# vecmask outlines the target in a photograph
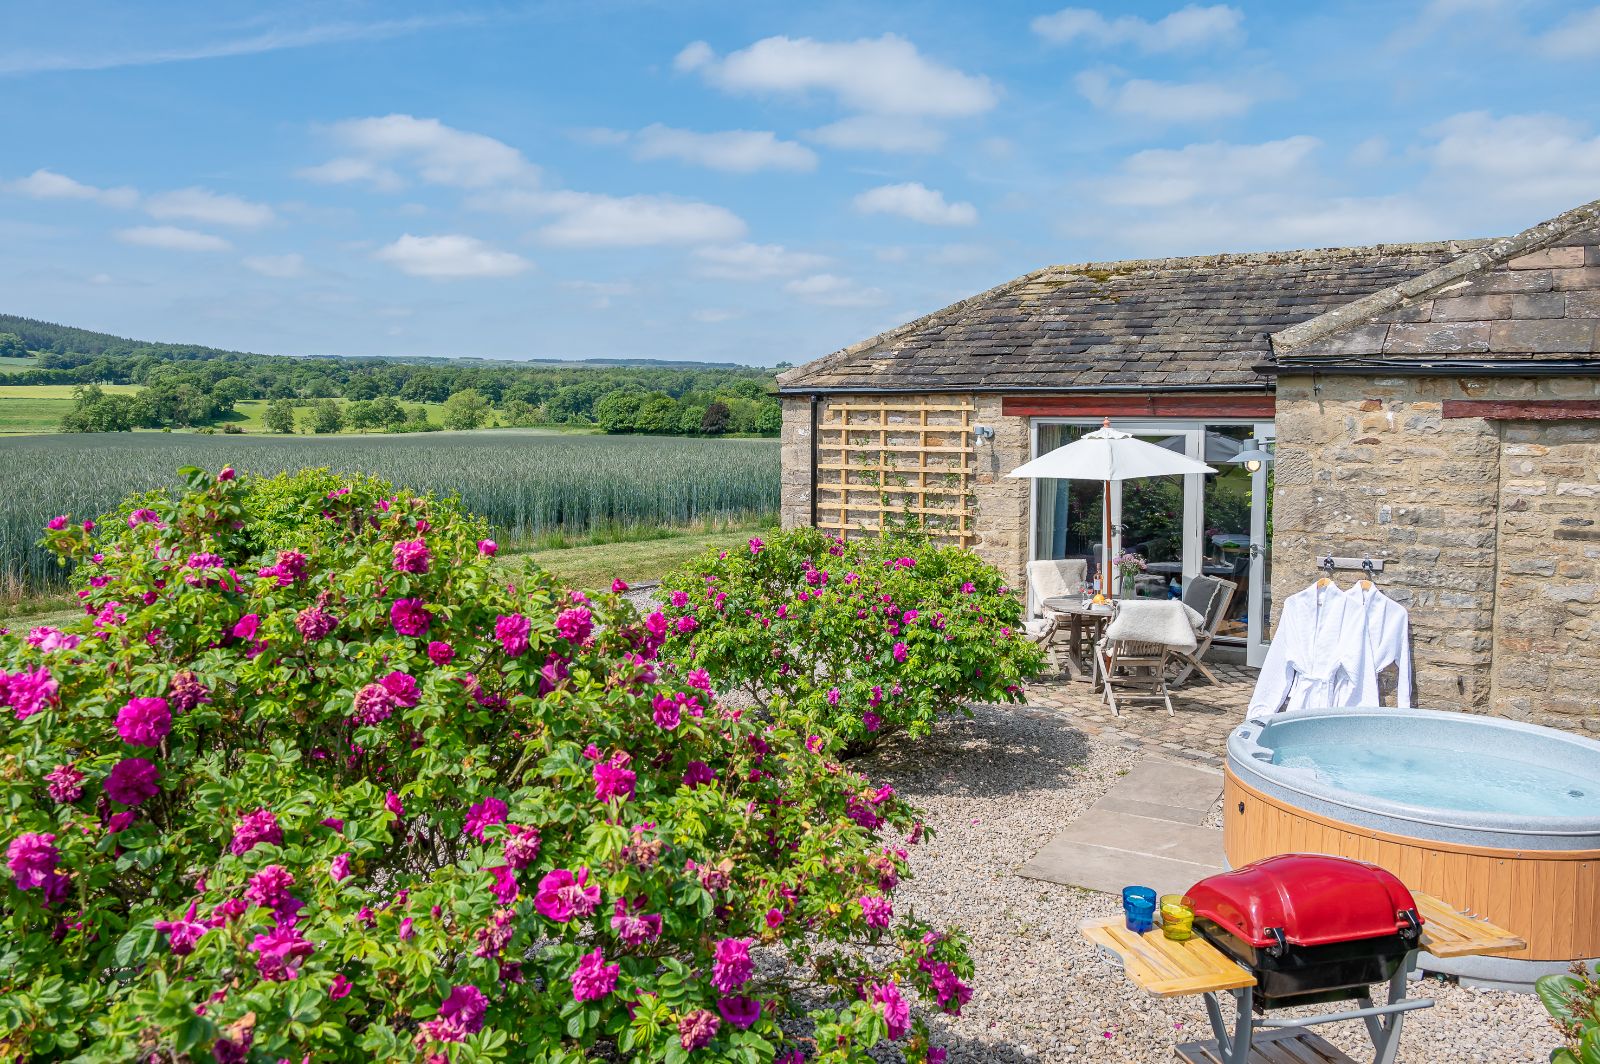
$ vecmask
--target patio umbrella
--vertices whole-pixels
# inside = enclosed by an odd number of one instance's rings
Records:
[[[1086,434],[1070,444],[1054,449],[1011,471],[1006,476],[1016,478],[1043,478],[1102,481],[1104,488],[1103,514],[1104,518],[1102,590],[1111,598],[1111,527],[1110,482],[1158,476],[1217,472],[1211,467],[1194,459],[1113,429],[1107,417],[1101,429]]]

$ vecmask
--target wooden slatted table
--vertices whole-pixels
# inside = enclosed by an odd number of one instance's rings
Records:
[[[1307,1028],[1315,1023],[1362,1017],[1373,1037],[1376,1064],[1390,1064],[1395,1058],[1404,1011],[1433,1005],[1427,1000],[1406,1001],[1407,978],[1420,951],[1442,958],[1506,953],[1524,949],[1527,942],[1505,929],[1461,911],[1431,895],[1413,891],[1412,896],[1424,921],[1423,936],[1389,984],[1388,1004],[1375,1007],[1368,996],[1357,999],[1363,1010],[1301,1020],[1259,1021],[1278,1030],[1256,1030],[1252,1007],[1256,976],[1198,935],[1184,942],[1168,941],[1159,929],[1141,934],[1127,931],[1123,917],[1086,920],[1079,926],[1086,939],[1120,957],[1128,980],[1152,995],[1165,998],[1203,994],[1216,1039],[1185,1043],[1175,1048],[1184,1064],[1359,1064]],[[1226,1030],[1216,995],[1229,992],[1236,1000],[1237,1025],[1232,1035]]]
[[[1255,976],[1197,934],[1186,942],[1176,942],[1165,938],[1160,928],[1141,934],[1127,930],[1123,917],[1083,921],[1081,928],[1084,937],[1122,957],[1126,976],[1136,985],[1156,997],[1175,997],[1251,987],[1257,982]]]
[[[1527,944],[1525,940],[1481,918],[1465,914],[1437,898],[1421,892],[1413,892],[1412,896],[1424,921],[1421,949],[1435,957],[1446,958],[1502,954],[1525,949]]]

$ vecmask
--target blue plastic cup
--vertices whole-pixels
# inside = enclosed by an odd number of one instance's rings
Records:
[[[1131,886],[1124,888],[1122,894],[1126,926],[1129,931],[1141,934],[1153,930],[1155,926],[1155,912],[1157,901],[1157,895],[1154,889],[1143,886]]]

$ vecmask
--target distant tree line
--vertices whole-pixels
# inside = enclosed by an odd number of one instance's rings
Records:
[[[296,431],[295,412],[311,401],[301,425],[315,431],[414,431],[428,427],[595,425],[607,432],[689,435],[777,434],[781,420],[770,371],[733,366],[702,366],[526,364],[463,359],[402,361],[383,359],[271,356],[180,344],[149,343],[0,314],[0,357],[33,357],[34,367],[0,373],[0,385],[81,385],[75,408],[62,425],[66,431],[117,431],[121,427],[187,427],[227,423],[241,400],[268,400],[269,431]],[[429,423],[420,403],[443,404],[440,424]],[[106,393],[104,384],[140,385],[137,396]],[[343,398],[346,404],[315,402]],[[329,429],[336,414],[341,425]]]

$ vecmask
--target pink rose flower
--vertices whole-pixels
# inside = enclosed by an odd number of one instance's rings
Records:
[[[392,567],[395,571],[419,574],[429,573],[431,553],[423,539],[398,541],[392,545]]]
[[[625,800],[633,796],[635,788],[636,774],[627,767],[629,760],[627,753],[619,753],[608,761],[597,763],[592,770],[592,775],[595,785],[595,798],[601,802],[608,802],[614,798]]]
[[[282,846],[285,837],[274,813],[263,808],[259,808],[253,812],[247,814],[235,825],[234,834],[229,847],[231,853],[241,857],[258,845],[265,843]]]
[[[616,986],[620,972],[620,963],[606,964],[601,949],[597,948],[591,952],[583,955],[576,969],[570,977],[574,999],[579,1002],[599,999],[610,994]]]
[[[540,914],[557,923],[565,923],[576,917],[585,918],[593,914],[600,901],[600,889],[598,885],[588,886],[588,868],[579,868],[575,874],[567,869],[557,869],[545,875],[539,883],[534,902],[535,908]]]
[[[127,758],[117,763],[109,772],[104,782],[104,789],[108,798],[123,805],[136,806],[159,792],[160,772],[153,763],[141,758]]]
[[[531,629],[531,623],[527,617],[519,613],[498,616],[495,627],[495,637],[508,657],[518,657],[528,650],[530,643],[529,636]]]
[[[8,866],[19,890],[28,890],[44,887],[51,878],[59,862],[60,856],[55,844],[56,836],[51,833],[24,833],[12,840],[7,849]]]
[[[484,842],[486,829],[490,826],[501,823],[505,820],[508,809],[506,802],[494,797],[490,797],[481,802],[473,804],[469,809],[463,828],[464,833],[479,842]]]
[[[166,698],[131,698],[117,713],[117,732],[129,746],[159,746],[173,728],[173,715],[166,705]]]
[[[741,996],[724,996],[718,1000],[718,1012],[733,1026],[741,1030],[747,1029],[759,1020],[762,1009],[760,1002],[750,998]]]
[[[453,659],[455,654],[453,647],[448,642],[433,641],[428,644],[427,653],[429,660],[436,666],[448,665]]]
[[[396,633],[403,636],[420,636],[426,634],[431,624],[431,617],[422,599],[397,599],[391,606],[390,614],[391,624]]]
[[[753,976],[754,968],[749,952],[751,939],[725,938],[716,942],[712,972],[712,984],[720,991],[727,994],[737,991]]]

